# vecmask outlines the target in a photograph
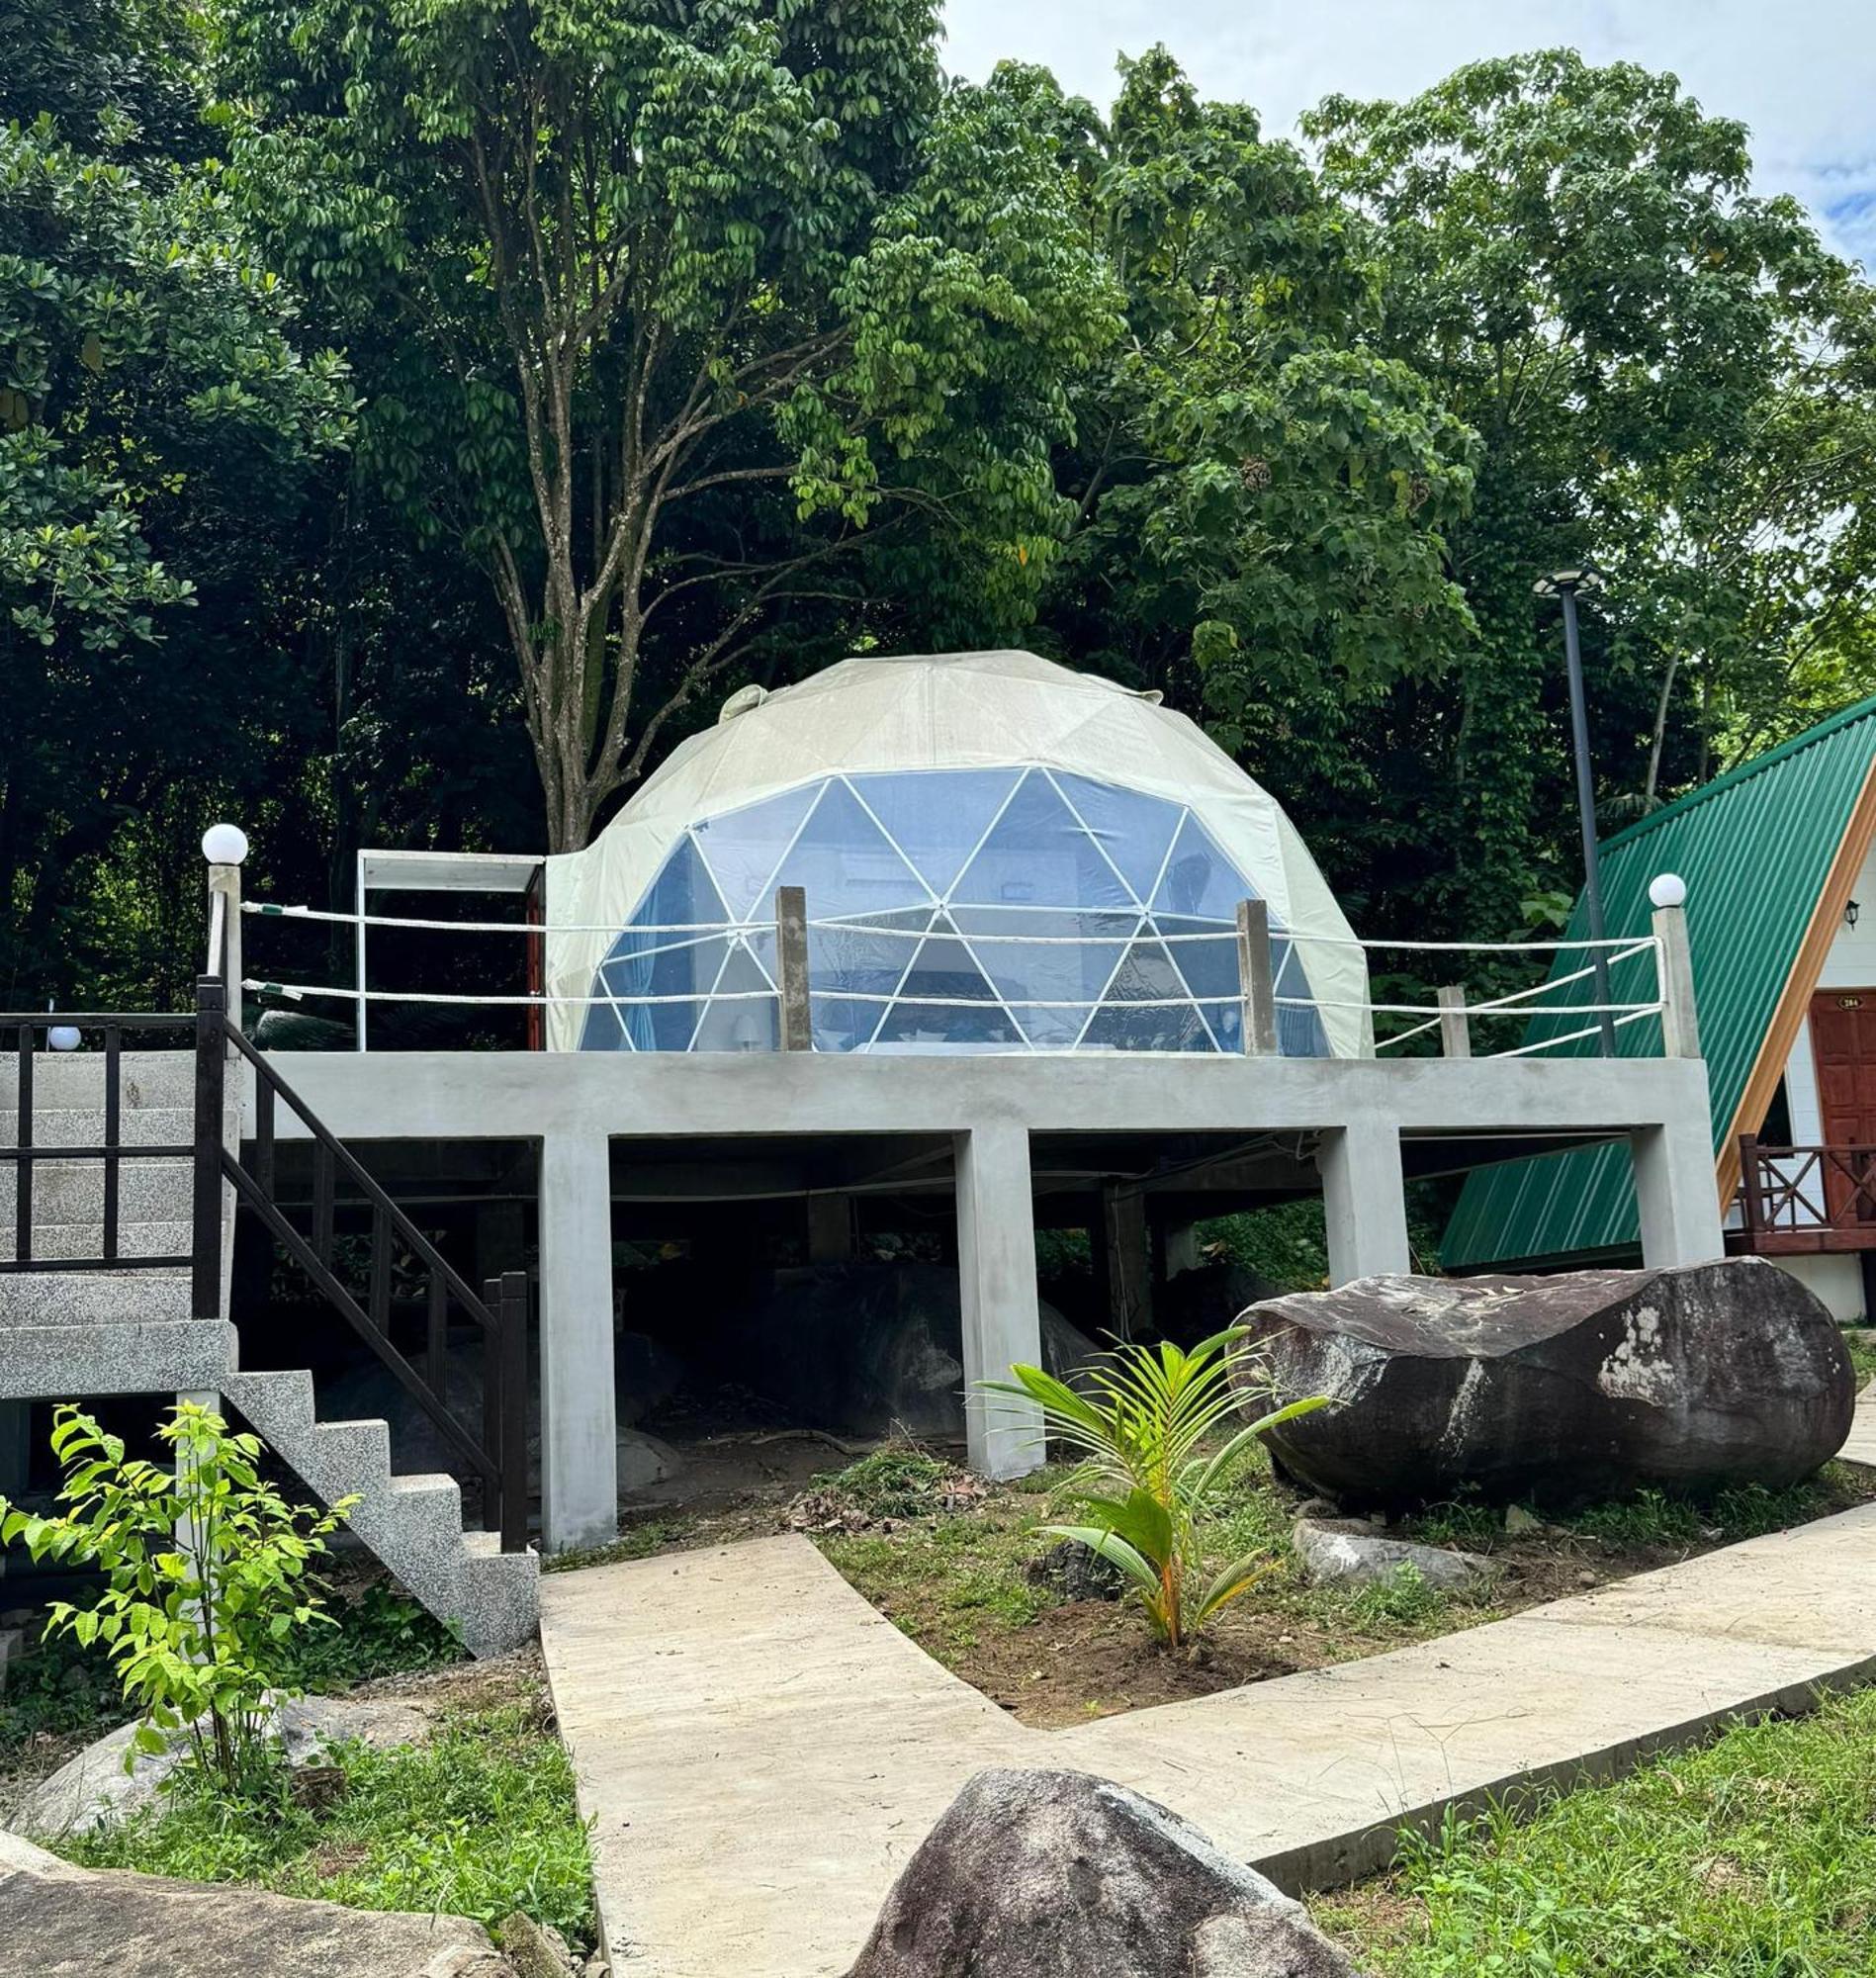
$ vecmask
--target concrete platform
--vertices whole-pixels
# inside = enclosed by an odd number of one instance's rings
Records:
[[[783,1537],[543,1577],[540,1624],[553,1695],[592,1831],[600,1921],[611,1958],[645,1978],[822,1978],[850,1964],[894,1876],[964,1780],[986,1764],[1083,1768],[1139,1788],[1194,1820],[1228,1850],[1296,1889],[1329,1885],[1385,1864],[1396,1824],[1533,1783],[1612,1774],[1653,1750],[1698,1738],[1735,1711],[1806,1708],[1817,1691],[1876,1676],[1876,1505],[1464,1633],[1366,1661],[1053,1732],[1027,1730],[938,1664],[873,1610],[801,1537]]]

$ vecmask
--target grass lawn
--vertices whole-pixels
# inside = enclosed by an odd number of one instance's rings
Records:
[[[1743,1723],[1705,1749],[1654,1762],[1616,1784],[1554,1798],[1526,1825],[1497,1816],[1452,1826],[1433,1842],[1410,1841],[1392,1876],[1311,1904],[1313,1915],[1375,1978],[1869,1978],[1876,1973],[1876,1689],[1829,1702],[1811,1719]]]
[[[433,1707],[434,1727],[428,1743],[382,1752],[351,1745],[333,1753],[338,1776],[311,1774],[253,1801],[230,1801],[185,1774],[166,1803],[99,1834],[59,1843],[58,1851],[90,1866],[130,1869],[192,1880],[248,1882],[287,1895],[323,1898],[367,1910],[446,1911],[475,1919],[492,1930],[516,1909],[558,1930],[582,1952],[594,1939],[587,1834],[576,1810],[572,1766],[555,1734],[537,1657],[524,1656],[381,1687],[381,1692],[418,1696]]]
[[[1490,1555],[1501,1571],[1486,1592],[1443,1597],[1408,1570],[1391,1583],[1354,1593],[1308,1586],[1288,1545],[1297,1495],[1274,1483],[1260,1453],[1240,1473],[1212,1550],[1217,1561],[1262,1551],[1272,1570],[1254,1590],[1220,1614],[1195,1656],[1169,1655],[1153,1646],[1143,1617],[1129,1601],[1067,1598],[1028,1571],[1053,1541],[1040,1529],[1069,1508],[1049,1495],[1064,1474],[1045,1471],[1016,1486],[984,1486],[929,1452],[891,1445],[822,1478],[808,1493],[746,1499],[722,1514],[661,1513],[600,1553],[550,1563],[550,1570],[786,1530],[805,1532],[851,1584],[932,1655],[1027,1724],[1049,1728],[1371,1655],[1473,1625],[1753,1535],[1815,1518],[1876,1496],[1876,1473],[1832,1464],[1815,1481],[1787,1491],[1734,1490],[1697,1504],[1648,1494],[1509,1535],[1500,1514],[1475,1505],[1449,1505],[1402,1527],[1399,1535]]]

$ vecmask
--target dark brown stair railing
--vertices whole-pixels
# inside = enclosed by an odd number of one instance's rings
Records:
[[[222,980],[205,975],[198,983],[198,1156],[214,1128],[217,1181],[222,1177],[413,1400],[456,1455],[482,1481],[485,1527],[498,1531],[503,1551],[521,1551],[527,1543],[527,1279],[520,1271],[490,1282],[479,1295],[255,1047],[227,1021]],[[480,1438],[466,1427],[447,1400],[447,1340],[451,1308],[462,1311],[480,1335],[483,1352],[483,1415]],[[301,1231],[275,1195],[278,1111],[284,1106],[313,1144],[313,1195],[310,1233]],[[363,1305],[332,1269],[335,1181],[341,1174],[370,1212],[368,1286]],[[402,1248],[425,1277],[423,1369],[419,1370],[395,1343],[391,1327],[393,1251]],[[252,1069],[254,1080],[254,1132],[250,1162],[221,1142],[221,1068],[226,1058],[223,1043]],[[198,1164],[196,1268],[220,1278],[220,1189],[204,1186],[204,1167]]]
[[[198,1020],[185,1013],[165,1014],[0,1012],[0,1034],[13,1036],[15,1135],[11,1144],[0,1145],[0,1170],[11,1165],[14,1175],[15,1232],[8,1255],[0,1255],[0,1274],[113,1272],[191,1266],[193,1255],[124,1255],[121,1219],[121,1171],[125,1160],[188,1160],[196,1151],[194,1144],[125,1144],[122,1137],[122,1048],[124,1033],[148,1034],[183,1044]],[[57,1058],[102,1063],[102,1140],[98,1143],[42,1143],[37,1130],[40,1107],[35,1074],[40,1055],[50,1050],[50,1033],[64,1028],[103,1035],[103,1052],[56,1053]],[[36,1168],[48,1162],[74,1165],[103,1164],[99,1255],[92,1257],[50,1257],[35,1254]],[[70,1110],[101,1110],[87,1105]]]

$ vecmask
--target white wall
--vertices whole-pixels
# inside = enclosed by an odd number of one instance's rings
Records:
[[[1820,976],[1819,988],[1876,988],[1876,845],[1874,841],[1850,893],[1862,909],[1855,929],[1840,921]],[[1785,1070],[1794,1145],[1820,1144],[1824,1136],[1808,1014],[1800,1025]]]
[[[1866,1318],[1859,1260],[1854,1254],[1787,1255],[1771,1259],[1776,1265],[1813,1291],[1840,1323],[1861,1324]]]

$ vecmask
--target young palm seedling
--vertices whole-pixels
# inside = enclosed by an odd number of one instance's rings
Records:
[[[1048,1434],[1082,1458],[1063,1489],[1085,1516],[1085,1522],[1048,1527],[1050,1533],[1085,1545],[1122,1571],[1157,1635],[1173,1650],[1187,1647],[1211,1616],[1273,1570],[1275,1562],[1258,1553],[1215,1564],[1207,1557],[1221,1491],[1263,1431],[1326,1404],[1328,1396],[1305,1397],[1231,1430],[1247,1394],[1256,1392],[1244,1328],[1233,1326],[1185,1350],[1168,1341],[1154,1346],[1123,1344],[1084,1369],[1076,1388],[1031,1365],[1013,1366],[1011,1382],[986,1384],[987,1393],[1039,1405]]]

